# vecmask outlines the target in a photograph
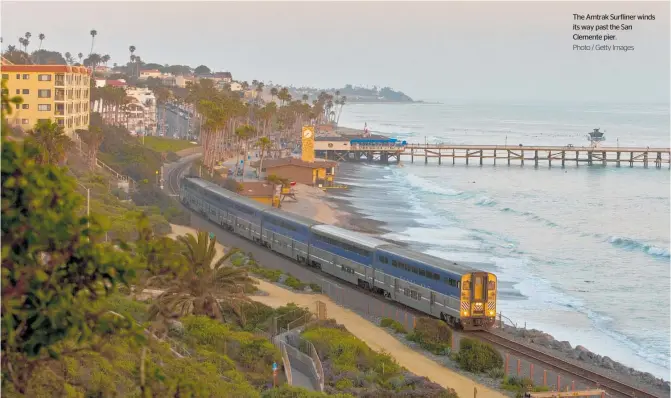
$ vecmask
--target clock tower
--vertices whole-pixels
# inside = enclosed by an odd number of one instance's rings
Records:
[[[314,152],[315,130],[313,126],[303,126],[302,131],[302,160],[310,163],[314,162],[315,156]]]

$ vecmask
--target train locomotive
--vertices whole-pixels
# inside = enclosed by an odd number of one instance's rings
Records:
[[[387,298],[466,330],[480,330],[487,329],[494,325],[496,316],[497,278],[493,273],[479,270],[393,244],[376,238],[266,206],[199,178],[186,176],[182,179],[180,187],[180,200],[186,206],[231,232],[305,265],[318,268],[334,277],[377,293]]]

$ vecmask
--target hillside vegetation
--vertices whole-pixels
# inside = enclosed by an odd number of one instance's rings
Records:
[[[315,323],[307,327],[301,335],[306,340],[312,343],[322,361],[328,392],[344,392],[359,397],[414,397],[437,398],[457,398],[455,390],[447,390],[425,378],[414,375],[402,367],[387,353],[377,353],[348,331],[344,326],[337,324],[332,320]]]

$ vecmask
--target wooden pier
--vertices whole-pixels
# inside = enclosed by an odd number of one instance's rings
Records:
[[[404,146],[350,146],[347,151],[325,151],[325,158],[342,161],[363,161],[388,163],[392,162],[423,160],[426,165],[431,158],[435,159],[439,165],[448,162],[454,165],[458,163],[468,165],[475,164],[479,165],[492,164],[547,166],[588,165],[604,165],[613,164],[618,167],[641,165],[646,168],[652,166],[656,168],[671,167],[671,148],[632,147],[554,146],[471,145],[417,144],[408,144]]]
[[[565,167],[567,163],[593,165],[598,164],[605,165],[612,163],[619,167],[623,164],[632,167],[636,164],[641,164],[645,167],[652,165],[659,169],[665,164],[671,167],[671,148],[609,147],[582,147],[528,146],[464,145],[434,145],[408,144],[400,156],[410,156],[410,162],[414,162],[415,157],[424,158],[424,162],[428,163],[429,158],[437,158],[439,164],[443,163],[443,158],[452,160],[452,164],[456,164],[456,159],[465,159],[465,164],[470,164],[472,160],[483,166],[484,159],[493,159],[493,164],[497,164],[497,160],[503,160],[509,165],[514,162],[524,166],[526,162],[530,162],[535,166],[546,164],[551,167],[553,163]]]

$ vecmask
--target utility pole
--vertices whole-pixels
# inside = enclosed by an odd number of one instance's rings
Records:
[[[161,166],[160,173],[160,189],[163,190],[164,188],[164,173],[163,175],[164,170],[164,166]]]

